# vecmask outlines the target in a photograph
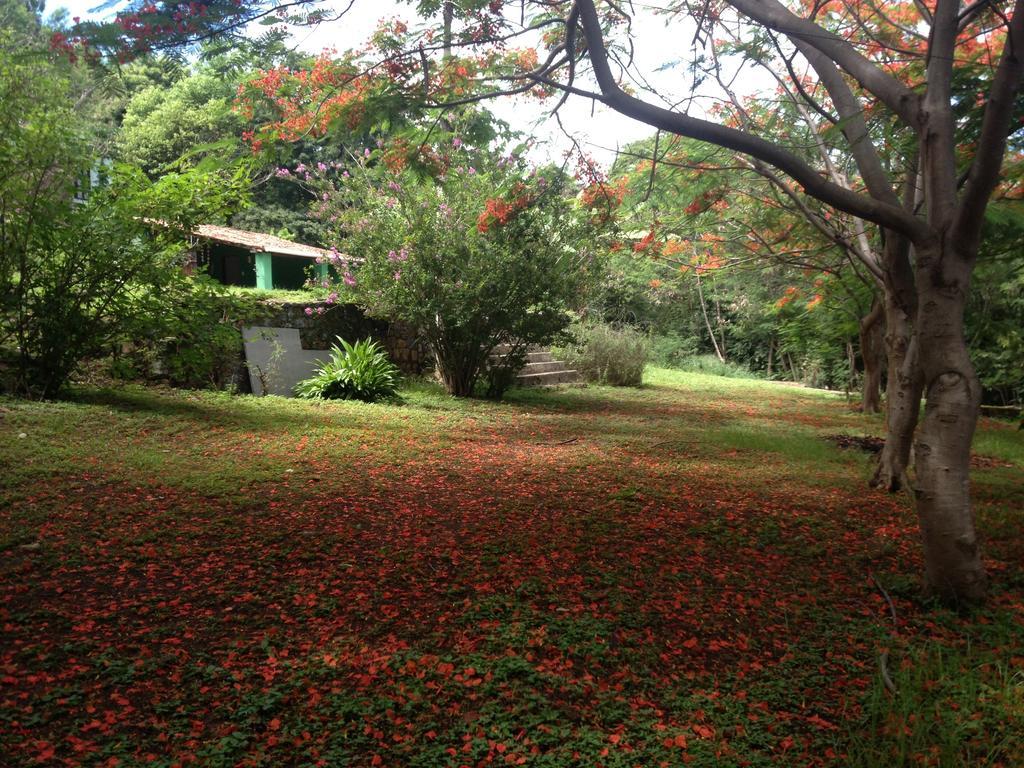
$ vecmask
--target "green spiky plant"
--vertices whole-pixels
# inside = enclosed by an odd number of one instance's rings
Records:
[[[294,391],[298,397],[309,399],[341,399],[373,402],[396,395],[400,376],[399,371],[379,344],[369,338],[351,343],[337,336],[338,344],[332,346],[330,359],[318,368],[314,376],[297,384]]]

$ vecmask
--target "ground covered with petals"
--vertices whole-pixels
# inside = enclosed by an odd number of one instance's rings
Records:
[[[857,414],[841,396],[764,383],[655,371],[643,390],[588,388],[513,393],[508,403],[453,401],[426,384],[406,390],[402,405],[317,403],[137,389],[83,390],[61,403],[0,402],[0,763],[7,766],[636,766],[1024,765],[1024,436],[1013,424],[984,420],[976,442],[975,495],[993,591],[987,608],[967,616],[919,598],[920,550],[910,500],[867,490],[871,454],[835,435],[879,435],[881,420]]]

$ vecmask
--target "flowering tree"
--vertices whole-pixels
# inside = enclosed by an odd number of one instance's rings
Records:
[[[1020,54],[1024,39],[1023,0],[900,2],[882,11],[874,4],[768,0],[677,0],[641,13],[664,12],[672,25],[689,18],[696,27],[695,44],[715,39],[729,26],[774,48],[773,65],[797,75],[799,97],[811,110],[827,118],[837,151],[809,161],[785,134],[775,136],[718,114],[695,115],[691,110],[694,94],[658,94],[630,52],[641,44],[630,8],[610,0],[533,0],[521,4],[519,13],[502,14],[503,2],[421,2],[423,9],[444,11],[442,35],[421,31],[390,46],[380,66],[394,72],[396,88],[437,106],[538,89],[591,99],[658,129],[725,147],[774,169],[821,203],[881,228],[881,268],[889,296],[900,298],[899,310],[912,324],[906,355],[908,368],[917,373],[928,403],[920,426],[916,408],[903,409],[909,423],[894,425],[891,410],[887,443],[898,443],[891,472],[896,477],[910,452],[909,441],[898,438],[915,434],[915,492],[922,525],[927,590],[951,602],[976,602],[985,597],[985,577],[970,504],[969,457],[982,392],[965,342],[964,317],[988,202],[999,183],[1009,134],[1019,127],[1018,99],[1024,66]],[[175,40],[195,40],[276,12],[286,17],[291,3],[195,4],[133,3],[111,39],[132,46],[156,30]],[[541,36],[545,50],[541,55],[507,55],[513,40],[525,35]],[[849,183],[838,182],[826,166],[838,156],[849,170]],[[460,61],[452,46],[476,48],[478,55]],[[457,10],[467,19],[463,30],[451,34]],[[444,50],[440,73],[429,54]],[[964,109],[975,110],[978,120],[965,120]],[[887,157],[887,147],[899,148],[894,158]]]
[[[437,176],[424,178],[406,167],[395,170],[362,157],[348,172],[324,166],[296,171],[319,195],[313,213],[323,221],[336,242],[331,259],[340,284],[330,298],[351,297],[373,315],[410,324],[420,330],[432,350],[447,391],[456,396],[471,396],[480,375],[486,375],[489,395],[499,397],[522,362],[528,345],[549,343],[568,325],[571,309],[579,305],[596,270],[597,243],[588,213],[568,196],[564,178],[557,172],[528,171],[521,161],[510,157],[493,162],[480,154],[467,151],[455,137],[449,152],[433,152]]]

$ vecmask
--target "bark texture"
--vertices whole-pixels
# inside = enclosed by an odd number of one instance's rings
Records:
[[[903,487],[907,469],[910,465],[914,431],[918,422],[923,385],[918,364],[916,339],[913,333],[913,322],[918,306],[917,292],[910,260],[910,244],[907,239],[893,232],[885,232],[885,242],[882,250],[883,268],[883,304],[886,330],[885,339],[888,375],[886,389],[886,441],[870,485],[894,493]]]
[[[923,386],[918,360],[916,340],[913,336],[909,315],[892,294],[887,292],[885,300],[886,331],[885,336],[888,376],[886,386],[886,440],[870,485],[893,493],[903,488],[907,469],[910,465],[914,431],[917,427]]]
[[[882,379],[886,366],[886,358],[884,340],[884,304],[876,298],[869,312],[860,320],[859,336],[860,348],[864,369],[864,375],[862,387],[862,412],[867,413],[879,413],[881,409],[881,391]]]
[[[960,605],[978,603],[985,598],[986,582],[972,511],[969,479],[970,449],[980,407],[981,387],[969,356],[963,332],[963,316],[969,285],[971,260],[958,253],[952,243],[946,241],[933,250],[919,252],[917,267],[920,301],[917,325],[920,365],[927,393],[925,413],[915,442],[916,478],[914,490],[924,546],[926,591],[948,603]]]

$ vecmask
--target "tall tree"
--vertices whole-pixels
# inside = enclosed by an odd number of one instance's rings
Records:
[[[839,185],[783,145],[744,130],[646,101],[624,89],[605,37],[609,19],[622,13],[609,5],[603,19],[594,0],[578,0],[569,6],[560,47],[566,68],[583,50],[600,90],[591,95],[620,112],[665,131],[707,141],[748,155],[792,177],[813,198],[882,227],[889,270],[904,269],[903,254],[913,250],[913,275],[897,275],[899,292],[912,280],[913,333],[928,404],[915,441],[917,475],[915,489],[925,553],[925,580],[929,591],[951,602],[974,602],[984,599],[986,581],[970,503],[969,472],[970,448],[981,398],[980,385],[965,344],[964,313],[987,203],[997,185],[1020,86],[1024,21],[1018,0],[1008,12],[990,3],[961,4],[955,0],[938,0],[933,11],[921,4],[918,25],[930,31],[919,51],[920,72],[902,71],[902,78],[864,54],[844,36],[831,29],[820,5],[795,11],[777,0],[728,0],[727,6],[743,21],[775,32],[802,56],[827,93],[830,107],[838,116],[847,151],[856,161],[865,190],[858,191]],[[961,137],[954,107],[954,71],[959,51],[979,35],[998,43],[999,31],[1006,36],[982,97],[985,106],[975,151],[960,153]],[[895,123],[902,137],[913,145],[912,160],[903,171],[902,190],[891,169],[886,168],[866,118],[868,110]],[[722,8],[679,6],[675,10],[717,18]],[[557,71],[550,66],[537,76],[549,81]]]

